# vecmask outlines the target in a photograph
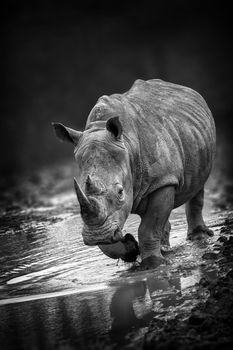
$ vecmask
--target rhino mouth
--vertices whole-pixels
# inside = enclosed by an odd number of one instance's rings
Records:
[[[116,243],[122,240],[123,239],[123,235],[122,231],[117,224],[104,223],[106,224],[101,226],[96,227],[84,225],[82,233],[84,244],[90,246],[100,245],[104,245]]]

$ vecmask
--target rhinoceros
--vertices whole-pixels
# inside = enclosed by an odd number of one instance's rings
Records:
[[[73,144],[77,170],[75,182],[75,188],[80,206],[83,223],[82,237],[85,245],[98,245],[105,254],[113,258],[124,257],[127,239],[123,235],[123,226],[130,213],[137,213],[141,219],[138,231],[139,250],[144,268],[156,267],[165,261],[160,249],[169,246],[169,236],[170,228],[169,217],[172,209],[185,204],[188,227],[187,238],[191,240],[201,239],[214,234],[205,224],[202,215],[205,183],[210,173],[215,154],[216,136],[215,125],[211,112],[202,96],[193,89],[157,79],[147,80],[136,80],[128,92],[100,97],[88,116],[84,132],[69,128],[59,123],[53,123],[56,135],[59,139]]]

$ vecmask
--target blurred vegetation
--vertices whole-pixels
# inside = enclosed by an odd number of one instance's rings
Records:
[[[215,117],[218,131],[218,150],[217,167],[221,174],[231,173],[230,161],[233,157],[231,143],[233,100],[231,96],[232,70],[232,55],[230,35],[230,19],[227,9],[218,8],[209,1],[204,2],[197,1],[193,4],[185,1],[161,2],[153,1],[153,6],[146,2],[138,5],[127,2],[119,2],[112,7],[107,1],[93,2],[89,0],[82,4],[75,2],[67,2],[63,5],[41,1],[37,4],[9,1],[4,14],[4,26],[5,46],[3,52],[3,113],[1,117],[1,167],[6,179],[21,173],[29,173],[37,168],[68,160],[72,161],[72,148],[58,143],[54,136],[50,125],[52,121],[58,121],[75,128],[83,129],[89,112],[99,96],[128,90],[136,78],[147,79],[158,78],[185,85],[195,89],[203,95]]]

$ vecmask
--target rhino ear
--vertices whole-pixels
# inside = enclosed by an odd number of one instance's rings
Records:
[[[120,121],[118,116],[114,117],[113,117],[107,120],[106,124],[106,128],[117,140],[121,139],[121,138],[123,131],[122,125]]]
[[[52,123],[56,136],[59,140],[63,142],[67,142],[77,145],[77,144],[79,140],[82,135],[82,132],[66,127],[63,124],[59,123]]]

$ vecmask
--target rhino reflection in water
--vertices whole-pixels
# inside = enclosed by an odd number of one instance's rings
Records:
[[[88,245],[98,245],[105,254],[113,258],[120,257],[127,261],[136,260],[137,245],[130,235],[123,237],[122,230],[129,213],[135,213],[142,217],[138,232],[139,246],[143,267],[148,268],[160,265],[165,260],[161,253],[161,247],[169,245],[169,237],[170,225],[168,220],[172,209],[186,203],[186,213],[188,225],[188,238],[192,240],[210,236],[214,233],[206,227],[202,215],[204,185],[210,173],[215,153],[215,125],[210,111],[204,99],[192,89],[155,79],[147,81],[137,80],[127,93],[101,97],[89,114],[84,132],[80,132],[66,127],[59,123],[52,123],[59,140],[71,142],[75,148],[74,152],[77,165],[75,188],[80,205],[84,225],[82,232],[84,243]]]

